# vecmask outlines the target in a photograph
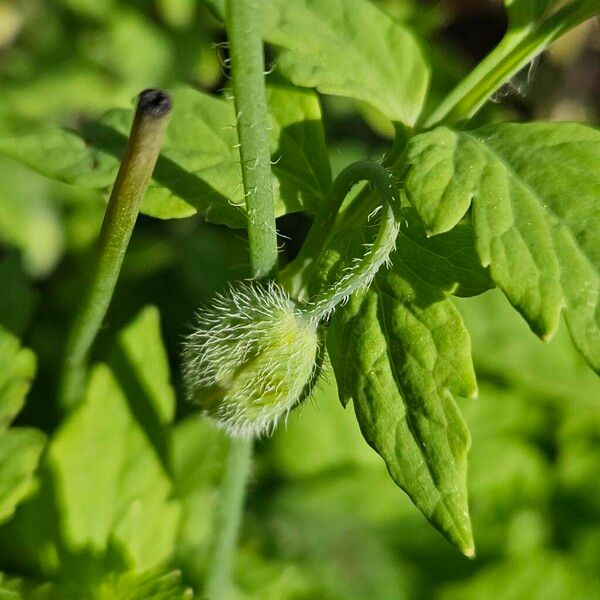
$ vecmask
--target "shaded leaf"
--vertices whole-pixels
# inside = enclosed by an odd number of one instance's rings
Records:
[[[172,488],[160,462],[139,424],[134,420],[123,392],[106,366],[100,365],[93,370],[85,401],[76,408],[54,436],[48,449],[48,464],[56,489],[61,516],[61,529],[67,546],[74,552],[90,549],[95,553],[105,553],[112,542],[124,552],[129,563],[139,569],[150,568],[168,558],[172,551],[179,510],[177,504],[169,499]]]
[[[10,290],[10,293],[0,293],[0,326],[16,335],[21,335],[27,327],[30,321],[39,296],[30,284],[22,270],[20,262],[16,256],[7,256],[0,260],[0,290]]]
[[[198,212],[207,220],[235,227],[245,227],[245,208],[235,125],[235,114],[232,102],[190,89],[181,88],[173,91],[174,111],[154,174],[142,205],[142,212],[161,218],[185,217]],[[114,180],[127,138],[133,113],[129,110],[117,109],[108,112],[99,122],[85,125],[79,132],[54,126],[0,139],[0,152],[31,167],[46,176],[69,184],[99,188],[109,187]],[[269,91],[272,120],[272,151],[277,164],[274,183],[278,215],[301,210],[315,210],[329,189],[330,177],[317,97],[314,93],[279,84]]]
[[[476,250],[473,229],[469,221],[463,220],[447,233],[429,238],[422,224],[413,210],[407,209],[404,212],[407,226],[401,230],[396,243],[397,255],[402,257],[403,265],[410,270],[414,277],[457,296],[466,297],[480,294],[494,286],[487,270],[481,266]]]
[[[473,131],[455,131],[442,127],[412,138],[408,159],[413,164],[406,181],[408,197],[432,234],[441,233],[454,227],[473,203],[472,215],[478,254],[483,265],[489,266],[492,278],[527,320],[534,331],[546,340],[555,334],[563,307],[568,326],[575,343],[594,369],[600,372],[600,210],[597,200],[600,195],[600,181],[596,175],[600,158],[600,131],[573,123],[535,124],[500,124]]]

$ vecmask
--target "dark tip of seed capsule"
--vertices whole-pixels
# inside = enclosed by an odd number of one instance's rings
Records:
[[[152,117],[157,118],[162,117],[169,113],[172,107],[172,101],[169,95],[161,89],[146,89],[140,93],[138,103],[138,110]]]

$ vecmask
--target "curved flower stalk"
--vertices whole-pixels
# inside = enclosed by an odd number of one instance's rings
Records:
[[[319,236],[328,235],[333,227],[335,220],[345,198],[352,188],[361,181],[368,181],[378,194],[383,203],[371,214],[381,213],[381,220],[375,240],[366,246],[367,251],[363,257],[354,259],[351,265],[347,266],[342,277],[330,287],[320,292],[310,301],[308,309],[312,319],[318,322],[330,315],[338,305],[347,300],[350,295],[359,290],[368,287],[381,266],[389,261],[389,256],[394,249],[401,222],[401,204],[398,190],[391,173],[380,164],[370,161],[359,161],[344,169],[333,183],[328,203],[317,217],[313,226]],[[309,233],[306,244],[314,243]]]
[[[328,204],[316,218],[314,227],[319,236],[331,228],[345,197],[353,186],[360,181],[367,180],[376,188],[382,200],[381,221],[375,239],[361,259],[356,259],[346,268],[342,277],[305,304],[299,304],[279,283],[239,282],[217,296],[197,313],[194,330],[185,340],[183,354],[185,383],[189,400],[199,405],[204,413],[232,436],[249,438],[271,433],[282,418],[307,396],[316,379],[317,365],[323,344],[318,331],[319,323],[354,292],[369,285],[382,264],[389,260],[400,227],[400,204],[398,192],[389,172],[379,164],[365,161],[349,166],[334,182]],[[307,243],[314,241],[314,235],[309,235]]]

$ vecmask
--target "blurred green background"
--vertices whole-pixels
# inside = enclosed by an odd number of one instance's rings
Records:
[[[440,537],[387,476],[381,459],[363,442],[350,408],[341,409],[331,373],[312,399],[273,438],[259,442],[236,569],[241,598],[314,599],[567,600],[600,598],[600,383],[574,351],[564,327],[550,344],[539,342],[496,290],[478,298],[457,301],[471,333],[481,397],[460,404],[473,436],[469,475],[470,499],[478,552],[476,561],[465,560]],[[197,0],[0,0],[0,136],[44,121],[74,125],[116,106],[129,107],[141,88],[185,83],[217,93],[227,84],[222,65],[223,29],[207,8]],[[0,158],[0,325],[19,337],[38,356],[38,372],[19,422],[53,432],[61,420],[53,396],[62,347],[101,222],[106,198],[100,193],[54,183],[5,158]],[[94,353],[103,359],[116,332],[150,303],[158,306],[175,389],[180,390],[178,346],[196,307],[228,280],[246,276],[247,246],[244,236],[193,218],[167,222],[140,216],[111,308]],[[497,94],[486,110],[485,118],[578,120],[597,123],[600,117],[600,26],[592,20],[571,33]],[[211,518],[227,442],[179,402],[173,444],[174,481],[183,505],[183,521],[169,563],[183,570],[185,581],[198,588],[204,579]],[[499,40],[506,26],[502,3],[482,0],[434,2],[391,0],[380,3],[399,19],[408,21],[428,38],[434,71],[432,96],[439,97]],[[380,115],[347,100],[323,98],[327,139],[335,172],[360,157],[380,157],[389,141],[390,127]],[[46,575],[27,554],[0,548],[0,570],[35,577]],[[294,254],[308,221],[299,214],[280,220],[281,232],[295,238],[284,247],[288,257]]]

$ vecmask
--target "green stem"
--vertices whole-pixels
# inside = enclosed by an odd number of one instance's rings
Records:
[[[355,291],[367,285],[379,268],[387,259],[395,244],[401,218],[399,194],[391,173],[380,164],[370,161],[358,161],[342,171],[333,183],[327,201],[318,212],[297,258],[284,273],[288,287],[298,287],[294,291],[298,296],[303,296],[303,287],[311,276],[309,270],[326,247],[332,233],[345,198],[352,188],[361,181],[367,181],[371,186],[382,210],[381,220],[375,240],[363,258],[347,268],[342,278],[308,302],[307,311],[317,323],[330,313],[338,304]]]
[[[69,409],[79,400],[84,386],[85,366],[89,352],[108,309],[144,194],[148,186],[159,152],[172,104],[169,96],[161,90],[152,89],[141,92],[126,148],[106,210],[100,234],[96,262],[80,309],[76,316],[67,341],[64,364],[59,389],[59,401],[62,408]]]
[[[277,244],[274,200],[272,187],[266,95],[264,76],[264,53],[261,35],[260,4],[259,0],[226,0],[226,18],[232,73],[232,83],[235,102],[242,174],[248,219],[248,230],[251,271],[258,278],[274,277],[277,273]],[[224,482],[220,492],[220,509],[216,516],[216,541],[207,579],[207,595],[210,600],[226,600],[232,596],[232,573],[235,551],[244,505],[251,464],[252,440],[232,439]]]
[[[492,94],[500,88],[504,83],[532,60],[554,40],[597,13],[600,7],[598,0],[581,0],[570,3],[546,19],[537,23],[533,22],[521,29],[514,31],[510,30],[500,43],[442,102],[421,124],[419,128],[431,128],[443,122],[450,125],[471,117],[479,110]]]
[[[341,278],[311,300],[308,310],[312,317],[317,323],[331,312],[352,293],[368,285],[381,266],[388,258],[395,245],[401,219],[399,194],[390,172],[380,164],[370,161],[358,161],[342,171],[333,183],[327,203],[317,216],[305,243],[313,243],[318,247],[323,247],[328,233],[332,227],[344,199],[352,188],[360,181],[368,181],[375,190],[383,204],[381,208],[383,212],[375,240],[363,258],[349,267]]]
[[[227,20],[234,98],[237,117],[237,128],[240,145],[241,166],[247,209],[251,267],[256,278],[274,276],[277,269],[277,245],[269,141],[269,126],[264,75],[264,53],[261,35],[261,2],[257,0],[227,0]]]
[[[235,549],[242,517],[248,479],[251,467],[252,449],[252,440],[238,439],[231,439],[230,447],[216,515],[216,539],[209,571],[206,588],[206,596],[208,600],[226,600],[232,596],[231,576],[233,568]]]

